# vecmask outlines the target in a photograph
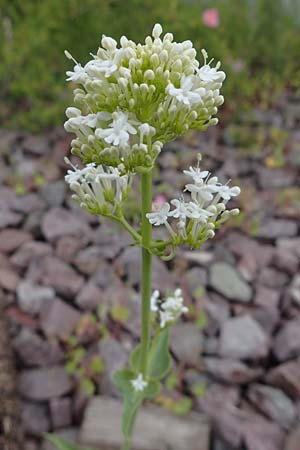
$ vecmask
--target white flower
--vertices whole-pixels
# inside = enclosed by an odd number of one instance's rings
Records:
[[[193,202],[189,202],[187,206],[188,217],[194,219],[203,223],[206,223],[208,219],[214,215],[213,213],[207,210],[200,207],[197,203]]]
[[[189,170],[184,170],[183,172],[184,174],[189,176],[192,177],[195,183],[199,183],[209,175],[209,171],[201,171],[199,167],[193,168],[194,167],[190,167]]]
[[[175,218],[179,218],[183,219],[187,217],[188,212],[186,203],[184,203],[184,201],[176,199],[172,199],[170,203],[174,206],[175,206],[175,209],[171,211],[170,211],[168,215],[173,217]]]
[[[238,186],[230,187],[227,185],[221,185],[217,187],[217,191],[220,196],[225,200],[230,200],[231,198],[239,195],[241,191],[239,187]]]
[[[205,201],[210,201],[213,199],[213,195],[216,191],[216,187],[215,180],[212,181],[212,183],[209,179],[207,183],[202,182],[198,182],[198,184],[189,184],[185,185],[185,189],[193,194],[194,193],[196,193],[199,198]]]
[[[150,299],[151,307],[151,311],[153,312],[157,312],[158,310],[158,306],[157,304],[160,296],[160,292],[157,290],[155,290],[152,295]]]
[[[168,324],[174,321],[174,316],[172,312],[167,310],[165,311],[160,311],[159,316],[160,314],[160,327],[163,328]]]
[[[180,82],[180,88],[176,88],[170,81],[166,89],[166,92],[177,99],[177,101],[181,102],[185,105],[189,106],[195,103],[201,102],[201,98],[205,95],[206,92],[204,88],[194,88],[193,80],[194,80],[193,76],[187,76],[183,75]]]
[[[137,123],[135,120],[129,120],[128,113],[119,110],[112,114],[113,120],[108,129],[103,129],[100,128],[96,129],[96,136],[104,139],[106,143],[112,144],[116,146],[124,146],[128,143],[129,139],[129,134],[135,135],[137,132],[133,125]]]
[[[131,384],[136,392],[140,392],[144,391],[144,389],[148,386],[148,382],[143,379],[143,377],[142,373],[139,373],[136,379],[130,380]]]
[[[111,114],[106,112],[100,112],[93,114],[89,114],[85,116],[82,117],[82,122],[86,125],[92,128],[96,128],[99,126],[99,122],[102,121],[107,121],[111,119]]]
[[[72,71],[67,71],[66,74],[69,77],[65,80],[67,81],[71,81],[79,83],[84,83],[88,77],[84,67],[80,66],[82,65],[78,63],[76,65],[75,63],[74,70]]]
[[[173,295],[167,297],[161,306],[162,309],[159,314],[160,320],[160,327],[163,328],[170,323],[174,321],[182,314],[188,312],[188,308],[183,305],[184,300],[182,294],[182,289],[176,289]]]
[[[200,79],[205,82],[222,82],[225,78],[225,73],[222,71],[218,71],[218,65],[214,68],[210,67],[211,66],[207,64],[203,66],[197,72]]]
[[[169,203],[165,202],[161,207],[161,208],[154,212],[146,214],[146,217],[152,225],[157,226],[164,224],[166,224],[168,218],[170,207]]]

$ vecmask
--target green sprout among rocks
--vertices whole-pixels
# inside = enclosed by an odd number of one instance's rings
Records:
[[[123,450],[130,450],[134,425],[138,411],[145,399],[151,399],[158,395],[161,389],[161,381],[170,371],[169,334],[170,328],[181,315],[188,312],[180,288],[164,297],[157,291],[151,292],[151,259],[154,254],[165,260],[171,259],[180,245],[186,244],[191,248],[199,249],[206,240],[213,238],[217,229],[231,217],[239,214],[239,209],[227,209],[228,200],[240,194],[240,187],[221,184],[216,176],[201,168],[201,155],[197,156],[196,165],[184,170],[187,180],[183,194],[152,211],[152,175],[156,160],[166,143],[191,130],[205,131],[209,126],[217,124],[218,120],[215,116],[224,99],[219,93],[226,74],[220,70],[220,62],[213,66],[213,60],[208,61],[207,51],[202,50],[203,66],[196,58],[196,52],[191,41],[175,42],[171,33],[162,34],[162,27],[157,23],[143,44],[134,42],[122,36],[119,45],[113,38],[102,36],[101,46],[89,62],[82,66],[66,50],[66,56],[75,63],[74,71],[67,71],[67,80],[79,86],[74,89],[74,100],[76,107],[67,107],[65,129],[76,135],[71,144],[73,154],[81,159],[84,167],[78,168],[66,159],[71,166],[65,178],[73,194],[73,198],[89,213],[108,218],[121,224],[132,236],[133,244],[141,247],[142,274],[141,287],[141,340],[130,356],[129,366],[115,373],[114,380],[124,399],[123,420],[122,427],[124,438]],[[124,213],[134,177],[140,177],[141,209],[140,228],[136,229],[127,221]],[[152,239],[152,227],[164,226],[168,233],[168,239]],[[52,441],[61,449],[71,448],[55,437],[51,437]]]

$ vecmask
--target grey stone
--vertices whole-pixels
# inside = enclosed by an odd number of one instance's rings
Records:
[[[99,305],[103,304],[103,297],[104,295],[103,290],[98,287],[93,283],[91,282],[87,282],[89,283],[84,284],[82,288],[78,294],[75,299],[75,303],[81,308],[85,310],[92,310],[96,309]]]
[[[50,256],[52,253],[52,248],[49,244],[42,242],[34,241],[24,243],[12,257],[11,260],[14,265],[24,268],[28,266],[32,260],[39,260],[45,256]]]
[[[58,239],[56,243],[55,254],[57,257],[65,262],[73,264],[76,255],[78,251],[82,249],[85,244],[82,240],[78,239],[74,239],[74,237],[72,236],[62,236],[64,237]]]
[[[50,183],[48,183],[41,188],[40,192],[42,197],[46,203],[49,207],[56,207],[61,206],[64,200],[66,191],[66,185],[64,181],[60,180]]]
[[[276,239],[280,237],[293,237],[297,235],[298,227],[296,222],[283,219],[268,219],[260,226],[256,233],[257,238],[272,239]]]
[[[16,197],[13,203],[13,208],[15,211],[20,212],[27,215],[37,211],[42,210],[46,207],[43,201],[38,194],[34,193],[29,193],[24,195]]]
[[[280,361],[284,361],[290,358],[300,355],[300,322],[299,318],[297,318],[286,322],[276,335],[273,341],[273,351],[276,357]]]
[[[110,268],[106,262],[101,251],[101,246],[90,246],[78,252],[74,260],[74,264],[78,269],[82,273],[86,275],[90,275],[94,273],[98,270],[106,269]]]
[[[269,308],[269,307],[273,307],[277,308],[279,305],[280,296],[280,292],[277,290],[269,288],[264,286],[258,285],[256,288],[256,292],[254,298],[254,303],[259,306]]]
[[[272,387],[259,384],[252,384],[249,388],[247,394],[250,401],[262,412],[285,429],[289,429],[294,424],[296,417],[296,409],[291,400],[279,389]]]
[[[299,257],[300,259],[300,237],[295,237],[297,238],[281,238],[276,241],[276,245],[279,251],[283,251],[290,252]]]
[[[36,285],[29,280],[25,280],[20,283],[17,288],[17,293],[18,303],[20,307],[23,311],[33,315],[41,312],[45,307],[45,306],[55,299],[55,292],[52,287],[40,286]]]
[[[72,421],[72,408],[71,400],[68,396],[63,398],[54,398],[50,399],[49,405],[52,425],[54,429],[63,428],[70,426]]]
[[[252,297],[252,290],[250,286],[245,282],[236,270],[232,266],[228,264],[223,262],[213,264],[210,268],[210,283],[213,288],[220,293],[226,297],[231,300],[239,301],[244,303],[248,303]]]
[[[24,217],[20,214],[16,213],[6,209],[0,209],[0,229],[3,229],[9,226],[14,226],[19,225],[23,218]]]
[[[208,450],[209,444],[209,426],[206,419],[202,415],[195,413],[191,413],[186,417],[177,417],[157,407],[150,406],[146,407],[142,407],[138,415],[132,442],[132,450],[167,450],[165,449],[180,450]],[[80,433],[80,441],[82,446],[102,449],[119,450],[122,445],[123,438],[121,431],[121,426],[122,404],[117,400],[106,397],[94,397],[90,402],[87,409]],[[99,416],[103,419],[99,421]]]
[[[262,189],[277,188],[282,188],[290,186],[295,183],[295,178],[296,174],[292,170],[280,169],[270,169],[262,167],[257,167],[258,176],[258,180],[259,184]]]
[[[191,295],[195,298],[199,297],[199,292],[200,290],[200,295],[207,282],[207,273],[205,269],[197,267],[193,267],[193,268],[186,272],[186,276],[188,288]]]
[[[282,450],[283,446],[284,438],[284,434],[280,428],[273,422],[267,421],[261,418],[245,425],[244,435],[244,439],[246,446],[247,450]]]
[[[71,391],[72,387],[71,379],[63,367],[57,366],[50,368],[28,369],[21,372],[19,379],[19,389],[22,396],[27,399],[39,401],[47,400],[51,398],[61,396]]]
[[[79,322],[81,318],[81,314],[74,308],[65,302],[57,298],[51,304],[48,309],[43,312],[41,319],[41,327],[47,336],[57,336],[63,338],[68,337],[74,329]]]
[[[298,426],[290,432],[285,443],[284,450],[299,450],[300,434],[300,425],[296,425]]]
[[[282,288],[288,283],[289,279],[288,275],[282,272],[277,270],[270,267],[265,267],[259,272],[258,279],[258,283],[271,288]]]
[[[198,327],[191,323],[176,323],[171,329],[171,333],[170,346],[174,354],[179,361],[196,366],[200,366],[200,359],[201,353],[203,349],[203,336]]]
[[[8,291],[14,292],[16,289],[20,281],[20,279],[16,272],[15,272],[9,268],[3,268],[5,267],[1,268],[0,269],[0,288],[2,288]]]
[[[101,391],[105,392],[106,394],[110,395],[121,396],[118,390],[115,386],[113,382],[113,374],[118,370],[122,369],[127,363],[128,357],[128,353],[122,344],[118,341],[110,337],[104,339],[99,342],[99,351],[100,355],[104,362],[105,366],[105,371],[104,376],[101,377]]]
[[[21,361],[26,366],[53,366],[63,361],[64,357],[64,354],[56,340],[44,340],[37,334],[28,328],[24,327],[18,335],[13,339],[13,347]]]
[[[299,359],[295,361],[290,361],[282,364],[272,369],[267,373],[266,380],[267,383],[272,385],[281,389],[292,398],[300,398],[300,361]]]
[[[246,384],[259,378],[263,373],[262,369],[258,368],[256,369],[252,369],[245,364],[241,362],[229,359],[225,359],[210,357],[203,357],[204,370],[211,375],[216,379],[227,383],[238,384]]]
[[[205,296],[201,299],[201,303],[203,306],[203,310],[207,316],[207,324],[204,329],[206,333],[210,336],[215,335],[220,329],[223,324],[230,316],[230,308],[228,302],[224,300],[216,294],[215,295],[211,293],[209,297]]]
[[[220,354],[225,357],[237,359],[257,359],[266,357],[269,352],[270,342],[269,338],[259,324],[249,315],[244,315],[244,316],[233,318],[225,322],[221,330],[220,343]]]
[[[59,238],[67,235],[71,235],[77,237],[85,237],[88,241],[88,237],[90,233],[89,227],[82,220],[78,219],[75,215],[63,208],[57,207],[51,209],[44,215],[42,223],[42,231],[45,237],[49,241],[54,241]]]
[[[46,257],[39,263],[31,264],[30,269],[28,272],[28,277],[35,281],[50,287],[54,288],[57,294],[72,300],[80,290],[83,285],[84,281],[83,277],[78,274],[77,272],[64,262],[54,257]]]
[[[14,251],[24,243],[32,240],[32,235],[26,231],[14,229],[6,229],[2,231],[0,231],[0,251],[6,253],[10,253]]]
[[[25,432],[31,434],[40,436],[41,434],[50,431],[50,423],[48,415],[47,407],[42,404],[23,402],[21,406],[21,410],[22,424]]]

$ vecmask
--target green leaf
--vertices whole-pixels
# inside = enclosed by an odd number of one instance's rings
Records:
[[[91,371],[95,374],[101,374],[104,370],[105,366],[103,360],[97,355],[93,357],[90,363],[90,367]]]
[[[187,397],[188,396],[183,396],[177,403],[176,401],[172,407],[172,411],[177,414],[180,415],[184,415],[188,413],[191,410],[192,406],[192,402],[191,398]]]
[[[158,333],[154,338],[151,347],[149,356],[148,365],[149,377],[156,379],[162,379],[166,375],[170,368],[171,364],[171,356],[169,350],[169,327]]]
[[[95,392],[95,386],[93,382],[93,381],[88,378],[83,378],[80,383],[80,385],[82,389],[88,396],[92,396]]]
[[[134,393],[130,395],[124,395],[124,401],[122,419],[122,431],[126,439],[131,436],[135,420],[138,410],[141,405],[143,398],[140,394]]]
[[[149,378],[153,378],[159,380],[165,376],[169,370],[171,365],[171,357],[169,351],[169,327],[158,333],[154,338],[149,352],[148,361],[148,374]],[[140,353],[140,345],[138,345],[133,351],[130,356],[130,366],[133,371],[139,373]]]
[[[70,442],[69,442],[62,438],[54,434],[45,434],[46,439],[54,445],[57,449],[58,450],[90,450],[86,448],[85,449],[81,448]]]
[[[155,380],[152,380],[148,381],[148,384],[144,391],[142,393],[145,398],[150,399],[151,399],[157,396],[159,393],[161,389],[161,384],[159,381]]]
[[[140,345],[139,345],[134,348],[130,355],[130,361],[129,361],[131,369],[135,372],[139,372],[140,354]]]
[[[133,390],[132,391],[132,386],[130,381],[135,378],[135,373],[132,371],[128,369],[124,369],[114,373],[113,377],[113,381],[116,387],[121,391],[123,395],[127,395],[132,394]]]

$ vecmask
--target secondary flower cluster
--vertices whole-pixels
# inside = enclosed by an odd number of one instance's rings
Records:
[[[183,305],[184,300],[183,298],[181,289],[176,289],[173,295],[167,296],[164,300],[160,299],[160,292],[157,290],[154,291],[151,297],[151,311],[157,314],[158,316],[160,327],[163,328],[173,323],[183,313],[188,313],[188,308]]]
[[[65,157],[65,161],[72,166],[73,170],[68,170],[65,180],[69,185],[71,190],[76,193],[71,197],[78,202],[84,209],[93,214],[110,215],[115,213],[117,206],[121,204],[127,197],[131,186],[133,175],[121,175],[119,168],[109,167],[104,168],[102,165],[97,166],[93,163],[87,164],[83,169],[79,169],[73,166],[69,160]]]
[[[220,90],[226,74],[219,70],[220,62],[211,68],[212,60],[208,63],[206,51],[202,50],[205,63],[201,67],[196,57],[196,52],[191,41],[186,41],[179,43],[174,42],[172,33],[167,33],[161,39],[162,27],[157,23],[153,28],[152,35],[147,37],[144,44],[137,44],[123,36],[120,40],[120,47],[113,38],[102,36],[101,46],[91,60],[82,66],[66,51],[66,56],[75,62],[74,71],[67,71],[67,80],[81,85],[74,90],[74,100],[77,107],[68,108],[66,112],[68,119],[65,124],[66,130],[76,134],[76,138],[72,142],[72,153],[81,157],[84,163],[96,163],[116,167],[121,163],[129,170],[133,171],[152,166],[164,143],[192,129],[204,130],[210,125],[217,124],[217,119],[213,117],[217,112],[217,108],[224,102]]]
[[[194,181],[185,185],[185,191],[190,192],[190,200],[186,202],[183,195],[180,199],[172,199],[170,203],[166,202],[157,210],[146,215],[150,223],[155,226],[165,225],[171,236],[172,244],[177,246],[183,243],[187,243],[192,247],[198,247],[206,240],[215,236],[215,229],[217,229],[232,216],[239,214],[239,210],[237,208],[230,210],[226,208],[227,203],[231,198],[240,195],[240,188],[237,186],[231,187],[227,184],[221,184],[216,176],[211,176],[210,172],[200,169],[199,164],[201,157],[199,154],[197,167],[190,167],[189,169],[182,172]],[[170,218],[175,219],[175,230],[168,221]],[[170,209],[172,205],[175,209]]]

